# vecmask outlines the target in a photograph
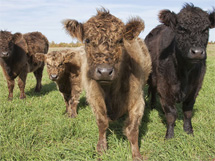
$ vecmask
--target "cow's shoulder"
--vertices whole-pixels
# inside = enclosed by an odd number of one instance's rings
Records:
[[[172,54],[174,49],[174,41],[175,33],[168,27],[164,25],[160,25],[155,28],[146,36],[145,41],[145,42],[152,57],[154,60],[154,58],[167,57],[167,56]]]

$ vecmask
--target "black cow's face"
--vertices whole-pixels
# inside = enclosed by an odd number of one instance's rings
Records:
[[[193,5],[186,4],[184,8],[177,14],[174,13],[167,10],[161,11],[160,16],[160,20],[166,25],[171,27],[175,33],[175,38],[176,48],[178,52],[179,53],[186,59],[190,61],[194,61],[205,60],[206,58],[206,49],[208,41],[209,33],[209,29],[214,27],[215,13],[215,11],[209,14],[201,9],[193,6]]]
[[[19,33],[11,34],[10,32],[6,31],[0,31],[0,58],[5,59],[9,58],[12,54],[14,47],[14,45],[20,41],[22,37],[23,36]]]

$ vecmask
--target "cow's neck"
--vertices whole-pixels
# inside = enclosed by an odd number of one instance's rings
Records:
[[[12,54],[12,55],[8,58],[7,59],[3,59],[2,62],[2,63],[4,67],[5,71],[10,78],[13,79],[16,77],[16,73],[15,76],[13,72],[12,73],[14,65],[13,56],[12,57],[13,53]]]
[[[175,60],[176,64],[175,66],[178,79],[180,83],[181,95],[180,101],[181,99],[181,101],[185,99],[187,97],[188,93],[190,91],[189,87],[190,89],[192,85],[193,80],[192,82],[193,77],[196,73],[196,68],[198,71],[198,64],[191,63],[183,58],[179,52],[180,51],[175,50],[175,54],[176,56]]]

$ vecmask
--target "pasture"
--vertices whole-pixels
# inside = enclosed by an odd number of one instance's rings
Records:
[[[99,157],[103,160],[132,160],[129,143],[127,139],[123,134],[122,129],[124,117],[117,121],[110,124],[107,133],[108,151],[101,156],[96,153],[96,147],[98,136],[98,130],[95,119],[90,107],[86,103],[84,93],[82,94],[78,108],[78,115],[76,119],[67,118],[65,112],[66,108],[62,97],[60,93],[57,89],[55,83],[50,80],[45,69],[43,73],[43,78],[42,82],[43,86],[41,93],[34,93],[34,89],[36,82],[32,72],[28,76],[26,86],[26,100],[19,100],[19,90],[17,84],[15,85],[13,101],[7,102],[8,91],[6,82],[1,69],[0,74],[0,160],[98,160]],[[183,130],[183,115],[179,104],[177,105],[178,111],[178,117],[175,128],[175,138],[167,141],[164,140],[166,129],[165,118],[159,103],[157,101],[157,108],[151,111],[148,105],[148,99],[145,95],[146,102],[146,106],[140,129],[139,142],[140,150],[141,154],[145,160],[206,160],[211,161],[215,159],[215,84],[215,45],[209,45],[207,51],[208,55],[207,60],[207,70],[203,85],[194,107],[194,114],[192,120],[194,132],[194,137],[186,134]],[[56,50],[56,48],[51,48],[51,50]]]

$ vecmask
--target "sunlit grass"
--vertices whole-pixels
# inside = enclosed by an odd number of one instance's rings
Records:
[[[67,118],[65,114],[65,105],[62,97],[55,84],[48,79],[47,72],[44,70],[43,83],[43,88],[41,94],[35,94],[34,89],[36,82],[32,73],[28,74],[26,89],[27,98],[24,100],[19,100],[19,90],[16,84],[14,91],[14,99],[10,102],[7,101],[8,92],[5,79],[1,70],[0,75],[0,160],[96,160],[100,158],[104,160],[132,160],[129,142],[122,132],[123,118],[111,124],[107,132],[108,150],[103,156],[99,157],[95,151],[98,137],[98,129],[92,112],[89,106],[85,104],[84,93],[81,98],[81,102],[78,109],[78,116],[74,119]],[[202,89],[200,92],[194,107],[194,115],[192,120],[194,131],[194,137],[186,134],[183,130],[183,118],[181,110],[179,110],[179,117],[176,122],[175,131],[175,138],[168,141],[164,141],[164,137],[166,131],[165,118],[160,108],[151,111],[150,107],[146,107],[142,123],[140,129],[140,150],[144,159],[153,160],[211,160],[215,159],[215,96],[215,71],[215,45],[210,45],[208,49],[207,70]]]

